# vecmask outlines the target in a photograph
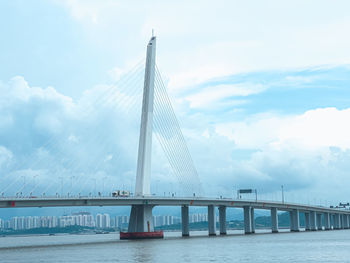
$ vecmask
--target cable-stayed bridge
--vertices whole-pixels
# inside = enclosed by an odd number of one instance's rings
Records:
[[[350,228],[350,211],[282,202],[206,198],[196,169],[173,109],[160,73],[156,65],[156,37],[152,37],[147,46],[146,62],[141,62],[127,74],[117,82],[117,90],[114,85],[101,87],[94,93],[86,95],[94,100],[80,101],[78,105],[70,105],[72,112],[78,112],[87,119],[78,119],[73,115],[70,120],[80,122],[79,132],[69,127],[64,127],[59,136],[48,138],[43,142],[34,140],[29,142],[35,151],[27,154],[8,167],[7,173],[0,178],[0,208],[23,207],[93,206],[131,206],[130,222],[127,233],[121,233],[121,238],[147,238],[162,237],[164,233],[154,231],[152,212],[153,206],[180,206],[182,215],[182,236],[189,236],[189,206],[208,206],[208,235],[216,235],[215,208],[219,208],[220,234],[226,234],[226,209],[230,207],[239,207],[244,209],[245,233],[255,233],[254,209],[266,209],[271,210],[272,232],[278,232],[278,210],[290,212],[291,231],[300,231],[299,213],[305,214],[306,230]],[[157,168],[161,168],[176,178],[180,187],[176,195],[169,196],[152,195],[151,184],[152,164]],[[116,189],[131,189],[135,184],[135,192],[132,196],[122,197],[113,197],[109,194]],[[153,134],[157,139],[158,145],[164,153],[163,159],[158,155],[154,159]],[[137,167],[133,170],[131,163],[124,156],[132,156],[137,150]],[[136,122],[141,124],[137,133],[133,128]],[[89,123],[91,119],[97,120],[98,125]],[[121,127],[131,132],[123,133]],[[117,117],[116,123],[109,121]],[[141,111],[141,119],[137,119]],[[117,174],[118,178],[110,175]],[[121,149],[117,153],[114,149]],[[117,178],[122,181],[116,183]]]

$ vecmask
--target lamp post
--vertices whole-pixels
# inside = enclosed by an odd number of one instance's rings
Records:
[[[33,175],[33,187],[34,185],[33,189],[33,193],[36,188],[36,180],[35,180],[37,176],[38,178],[38,175]]]
[[[103,195],[105,187],[105,182],[107,178],[108,177],[103,177],[102,181],[103,181],[102,191],[102,195]]]
[[[70,184],[71,182],[70,187],[70,191],[71,195],[73,195],[72,191],[73,193],[73,181],[75,178],[75,176],[71,176],[70,179],[71,179],[70,182],[71,180]]]
[[[25,177],[26,176],[21,176],[23,179],[23,186],[22,191],[24,194],[26,185]]]
[[[96,196],[96,179],[93,179],[94,183],[94,196]]]
[[[59,177],[59,178],[61,181],[61,199],[63,196],[63,177]]]
[[[284,187],[285,186],[281,185],[282,195],[282,202],[284,205]]]

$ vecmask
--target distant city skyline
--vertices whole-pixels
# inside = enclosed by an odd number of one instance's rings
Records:
[[[70,215],[56,216],[31,216],[13,217],[7,221],[0,218],[0,230],[12,229],[13,230],[27,230],[37,228],[54,228],[58,227],[62,228],[70,226],[79,226],[103,229],[106,228],[127,228],[129,221],[129,215],[115,216],[114,217],[107,213],[93,215],[88,212],[78,212]],[[167,215],[154,215],[153,219],[155,227],[162,226],[167,226],[181,223],[181,219],[179,216]],[[204,213],[191,213],[189,219],[190,223],[199,222],[204,222],[208,221],[208,215]]]

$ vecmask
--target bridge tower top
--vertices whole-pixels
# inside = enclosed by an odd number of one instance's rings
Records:
[[[140,196],[146,195],[150,195],[150,187],[151,165],[152,138],[153,116],[154,90],[155,67],[156,43],[156,37],[152,36],[147,46],[146,63],[144,81],[143,97],[141,119],[138,154],[136,181],[135,195]]]

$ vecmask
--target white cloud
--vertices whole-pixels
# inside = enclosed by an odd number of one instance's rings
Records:
[[[279,130],[283,123],[288,123],[288,118],[279,118],[275,116],[266,116],[262,117],[256,117],[249,121],[240,122],[224,123],[216,125],[216,132],[220,135],[224,136],[235,143],[237,147],[245,149],[255,149],[263,147],[274,142],[279,135]]]
[[[318,65],[336,65],[350,62],[350,53],[348,47],[350,43],[350,38],[348,32],[350,21],[346,12],[349,8],[349,3],[345,1],[340,1],[335,4],[325,1],[321,3],[317,1],[289,1],[285,2],[273,1],[266,3],[259,1],[244,2],[240,1],[187,1],[167,2],[154,0],[149,2],[91,1],[67,0],[59,3],[67,8],[75,19],[84,25],[87,33],[92,35],[91,41],[97,42],[110,52],[116,52],[116,45],[124,50],[119,62],[132,60],[136,57],[144,54],[144,45],[150,36],[153,27],[159,39],[158,50],[158,63],[161,67],[170,77],[170,90],[186,89],[212,78],[242,72],[278,69],[301,68]],[[317,12],[313,11],[317,5]],[[98,24],[92,22],[96,20]]]
[[[153,27],[158,37],[157,52],[157,63],[168,76],[170,89],[182,111],[180,117],[198,168],[209,190],[232,192],[232,186],[251,184],[272,191],[283,182],[293,189],[312,189],[321,192],[329,184],[335,187],[346,181],[349,159],[349,111],[332,108],[317,109],[297,115],[284,116],[266,113],[248,117],[240,117],[241,121],[224,120],[217,115],[209,117],[202,112],[206,110],[229,108],[236,113],[240,110],[231,108],[247,102],[247,96],[264,91],[265,86],[246,83],[238,85],[219,85],[198,89],[206,80],[236,73],[274,69],[304,68],[313,65],[341,64],[350,62],[350,38],[348,32],[350,21],[348,17],[349,3],[345,1],[330,2],[306,1],[199,1],[152,1],[142,2],[66,0],[54,2],[66,8],[81,28],[72,25],[81,35],[85,49],[98,54],[99,60],[112,69],[108,76],[114,81],[119,80],[130,64],[144,56],[146,45]],[[117,89],[113,93],[109,92],[113,85],[99,85],[85,92],[77,102],[51,88],[30,87],[23,77],[16,77],[7,84],[0,83],[0,153],[1,169],[13,169],[31,177],[39,168],[41,177],[55,178],[52,182],[57,185],[58,174],[68,165],[74,168],[74,174],[85,173],[88,179],[79,186],[92,184],[90,173],[111,177],[111,184],[131,184],[134,179],[135,162],[132,157],[136,150],[139,122],[130,119],[128,114],[138,112],[138,108],[131,105],[137,95]],[[168,165],[160,158],[159,147],[154,150],[159,164],[155,168],[157,178],[167,178]],[[283,83],[293,87],[313,81],[314,77],[289,76]],[[43,163],[50,169],[57,172],[49,174],[43,167]],[[124,161],[116,164],[117,156],[122,156]],[[30,164],[34,170],[22,168]],[[46,162],[36,162],[38,156]],[[70,180],[67,172],[65,183]],[[273,83],[275,89],[280,83]]]
[[[240,148],[259,148],[267,146],[279,148],[287,145],[291,145],[305,149],[315,149],[327,147],[338,147],[342,149],[350,149],[350,139],[348,135],[350,132],[350,125],[347,121],[350,117],[350,109],[339,110],[335,108],[322,108],[308,111],[301,115],[293,116],[261,116],[253,118],[250,121],[227,123],[217,125],[216,131],[221,135],[225,136],[234,142]]]
[[[6,147],[0,146],[0,168],[4,165],[6,165],[13,157],[13,156],[12,152],[5,148]]]
[[[185,130],[194,159],[203,181],[203,185],[208,186],[206,194],[211,195],[226,195],[231,196],[234,189],[249,187],[257,188],[260,193],[268,199],[275,195],[279,196],[280,186],[284,185],[290,201],[307,202],[315,196],[321,196],[334,204],[347,196],[347,188],[350,184],[350,178],[348,174],[350,159],[350,141],[348,137],[350,126],[346,120],[350,118],[350,109],[322,108],[311,110],[299,115],[278,115],[269,113],[248,117],[244,121],[217,123],[213,121],[205,122],[200,114],[192,119],[191,123],[197,124],[189,130]]]
[[[43,89],[30,87],[23,79],[18,77],[8,83],[0,86],[2,94],[9,93],[0,110],[0,118],[5,119],[10,115],[12,120],[2,124],[0,146],[0,158],[2,173],[7,176],[0,178],[2,189],[8,175],[15,179],[13,185],[5,185],[10,194],[22,187],[22,176],[27,176],[27,181],[32,182],[32,177],[37,175],[38,192],[46,191],[50,192],[60,191],[60,176],[64,177],[65,190],[70,184],[70,177],[75,176],[76,190],[93,191],[94,185],[92,178],[107,178],[109,188],[127,186],[132,188],[135,180],[136,156],[139,127],[139,120],[130,119],[130,112],[139,119],[139,109],[130,106],[130,102],[137,98],[117,87],[113,93],[109,93],[112,87],[107,85],[101,85],[85,92],[82,98],[76,102],[56,92],[53,88]],[[350,141],[348,137],[350,127],[346,121],[350,116],[350,109],[322,108],[295,115],[258,114],[239,122],[227,122],[219,123],[208,121],[200,114],[180,116],[185,122],[184,131],[207,195],[231,195],[234,187],[257,187],[261,193],[272,193],[278,190],[283,183],[290,193],[297,190],[300,196],[303,192],[318,193],[324,191],[328,187],[339,187],[342,183],[349,185],[347,172],[350,161]],[[170,167],[162,153],[159,145],[155,141],[153,173],[156,184],[175,189],[174,176],[164,176],[171,173]],[[220,92],[216,95],[204,90],[215,103],[229,96],[243,97],[256,92],[260,92],[260,86],[247,88],[225,85],[218,88]],[[342,190],[333,195],[332,200],[338,200],[347,194]],[[28,182],[27,191],[35,186]],[[109,94],[104,99],[100,98],[102,94]],[[214,103],[208,99],[207,104]],[[126,111],[126,107],[132,110]]]
[[[134,100],[141,99],[139,95],[131,94],[125,85],[109,86],[99,86],[85,93],[81,99],[75,102],[70,98],[59,93],[52,87],[44,88],[32,87],[21,77],[15,77],[6,84],[0,84],[1,99],[0,119],[9,121],[1,122],[0,139],[0,166],[2,173],[0,180],[0,191],[4,191],[8,194],[12,194],[22,187],[22,176],[27,176],[28,188],[34,188],[33,175],[40,175],[36,179],[38,185],[36,191],[51,193],[57,191],[57,185],[60,185],[60,177],[64,178],[66,190],[72,176],[80,180],[75,190],[86,184],[87,188],[82,188],[85,192],[91,190],[92,178],[97,175],[108,177],[109,187],[117,186],[119,179],[124,174],[135,169],[135,153],[137,149],[137,135],[138,129],[132,116],[138,115],[139,103]],[[124,183],[135,181],[133,176],[123,178]],[[142,87],[142,82],[134,84],[138,87]],[[126,109],[132,112],[126,115]]]
[[[350,130],[350,123],[346,120],[350,120],[350,109],[338,110],[335,108],[325,108],[323,109],[318,109],[307,112],[301,116],[298,116],[293,119],[289,125],[281,127],[280,131],[279,140],[281,143],[286,142],[296,142],[301,144],[302,146],[310,148],[329,147],[333,146],[345,149],[350,149],[350,140],[349,136]]]
[[[232,100],[232,96],[233,97],[244,97],[250,95],[259,93],[263,91],[264,87],[261,85],[253,85],[248,83],[246,84],[232,85],[226,84],[216,85],[201,89],[202,90],[194,94],[190,95],[185,98],[190,104],[190,108],[214,108],[219,109],[218,104],[226,103],[222,100],[225,100],[230,106],[239,105],[246,102],[243,100]],[[230,98],[231,100],[227,102]]]

